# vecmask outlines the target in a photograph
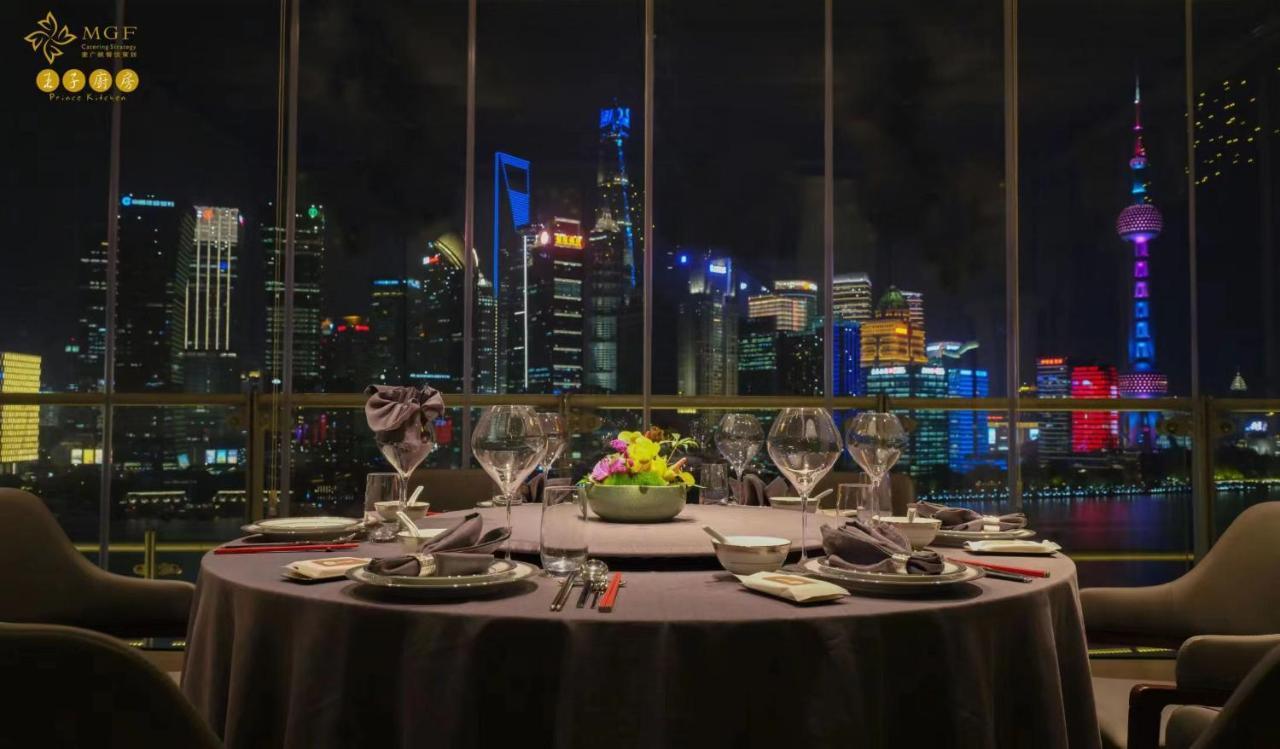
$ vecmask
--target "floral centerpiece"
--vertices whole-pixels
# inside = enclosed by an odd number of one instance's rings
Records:
[[[684,469],[687,458],[677,457],[677,453],[697,445],[695,440],[652,427],[645,432],[622,431],[608,443],[613,452],[599,460],[584,480],[588,501],[593,511],[604,520],[619,522],[658,522],[673,519],[684,507],[686,488],[694,483],[693,475]]]

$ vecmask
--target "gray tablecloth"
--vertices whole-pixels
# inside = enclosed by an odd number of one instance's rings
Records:
[[[709,524],[725,535],[775,536],[791,540],[794,549],[800,549],[801,517],[798,511],[756,507],[744,507],[686,504],[679,517],[667,522],[647,524],[605,522],[592,514],[589,518],[588,542],[591,555],[607,558],[705,559],[711,567],[718,567],[710,537],[701,528]],[[542,504],[522,504],[512,508],[513,552],[528,555],[538,554]],[[470,510],[430,516],[418,522],[421,527],[445,527],[460,520]],[[505,508],[480,508],[487,529],[506,524]],[[808,525],[808,543],[811,553],[821,549],[821,540],[817,516],[811,513]]]
[[[723,572],[629,573],[614,614],[574,609],[547,611],[557,583],[542,576],[499,598],[445,603],[380,601],[349,581],[302,585],[279,579],[279,567],[305,554],[211,555],[204,557],[191,617],[183,690],[229,747],[723,747],[1096,747],[1099,743],[1073,565],[1068,559],[1018,561],[1053,571],[1053,577],[1028,584],[981,579],[953,598],[919,601],[854,597],[805,609],[748,591]],[[385,545],[359,549],[364,556],[390,553]]]

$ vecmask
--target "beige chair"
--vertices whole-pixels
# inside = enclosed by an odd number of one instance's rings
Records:
[[[423,469],[414,472],[410,479],[410,492],[420,485],[424,487],[420,500],[430,503],[432,512],[445,512],[474,508],[477,502],[491,499],[498,491],[497,486],[483,469]]]
[[[0,747],[178,747],[197,749],[220,747],[221,743],[168,676],[149,663],[141,654],[113,638],[87,630],[47,624],[0,624],[0,670],[8,685],[0,709]]]
[[[146,580],[109,573],[89,562],[72,544],[42,500],[28,493],[14,489],[0,489],[0,621],[58,624],[85,628],[123,637],[183,637],[195,587],[186,582]]]
[[[1161,746],[1190,747],[1219,716],[1216,708],[1228,704],[1248,690],[1260,690],[1280,705],[1280,666],[1275,665],[1280,651],[1280,635],[1238,636],[1205,635],[1188,639],[1179,649],[1176,665],[1176,683],[1143,683],[1117,679],[1094,679],[1095,696],[1104,746],[1128,749],[1156,749]],[[1249,708],[1233,731],[1256,731]],[[1216,746],[1280,746],[1276,744],[1223,743]],[[1267,668],[1276,669],[1276,674],[1267,675]],[[1161,731],[1165,718],[1168,725]]]
[[[1170,749],[1235,749],[1243,747],[1280,747],[1280,721],[1276,720],[1275,711],[1280,704],[1280,647],[1272,647],[1257,665],[1245,676],[1221,710],[1199,705],[1186,705],[1174,710],[1168,724],[1166,746]]]
[[[1250,635],[1280,633],[1280,502],[1264,502],[1248,508],[1235,520],[1200,563],[1182,577],[1161,585],[1132,588],[1094,588],[1081,590],[1080,598],[1090,644],[1147,644],[1176,647],[1189,637],[1202,634],[1229,635]]]

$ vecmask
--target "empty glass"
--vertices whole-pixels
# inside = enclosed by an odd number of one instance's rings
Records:
[[[699,504],[736,504],[736,499],[729,489],[727,465],[719,463],[706,463],[701,466],[699,474]]]
[[[563,577],[579,569],[588,556],[588,524],[584,492],[577,486],[557,486],[545,487],[542,511],[539,548],[542,567],[550,576]]]
[[[839,484],[837,491],[837,514],[844,518],[848,512],[853,512],[855,517],[863,523],[868,523],[876,513],[877,507],[873,484]]]
[[[891,413],[867,411],[860,414],[848,423],[845,436],[849,454],[871,479],[874,487],[879,487],[884,477],[898,460],[908,443],[908,437],[898,418]]]
[[[518,500],[516,489],[529,477],[540,461],[547,446],[547,439],[542,433],[538,416],[531,406],[504,405],[485,408],[473,432],[472,441],[473,455],[501,490],[506,508],[506,527],[511,528],[511,508]],[[506,557],[510,560],[511,552],[508,541]]]
[[[417,421],[411,419],[400,433],[401,439],[384,441],[380,435],[377,440],[377,444],[383,456],[400,477],[398,500],[402,507],[407,504],[409,479],[412,473],[434,449],[436,445],[433,423],[426,419],[418,428]],[[417,434],[410,434],[409,429],[419,430]]]
[[[390,501],[397,501],[400,494],[399,485],[401,481],[396,473],[368,473],[366,479],[365,499],[364,506],[366,524],[369,528],[369,541],[382,542],[396,540],[397,525],[395,521],[387,522],[377,510],[376,503]]]
[[[716,430],[716,446],[720,453],[733,468],[740,481],[744,472],[763,444],[765,437],[760,421],[754,415],[741,413],[730,413],[722,417]]]
[[[768,453],[781,472],[786,476],[801,498],[801,565],[807,560],[808,499],[814,487],[833,467],[842,449],[840,435],[829,413],[823,408],[787,408],[780,412],[772,427],[767,441]]]
[[[538,414],[539,423],[542,431],[547,440],[547,447],[541,460],[540,468],[545,476],[550,477],[550,473],[555,463],[561,456],[567,445],[567,431],[564,417],[559,412],[544,412]]]

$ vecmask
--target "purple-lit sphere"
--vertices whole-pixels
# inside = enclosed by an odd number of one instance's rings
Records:
[[[1116,229],[1120,237],[1127,241],[1149,241],[1161,233],[1163,226],[1162,215],[1154,205],[1146,203],[1140,203],[1126,207],[1117,218]]]

